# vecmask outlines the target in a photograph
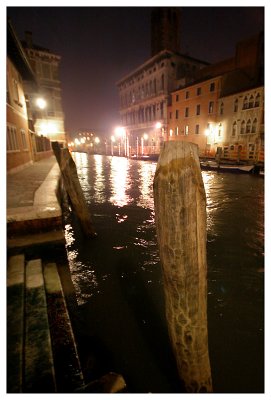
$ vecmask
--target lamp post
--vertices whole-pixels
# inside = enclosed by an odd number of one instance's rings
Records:
[[[115,138],[112,134],[111,139],[111,156],[115,155],[114,154],[114,148]]]
[[[210,130],[208,127],[205,131],[206,140],[205,151],[205,157],[207,160],[207,150],[208,142],[208,138],[210,134]]]

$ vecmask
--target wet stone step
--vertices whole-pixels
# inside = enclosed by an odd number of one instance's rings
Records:
[[[46,297],[43,276],[41,259],[29,261],[26,266],[26,279],[25,283],[26,287],[25,300],[25,360],[23,393],[52,393],[56,391],[52,352],[51,347],[51,341],[48,321]]]
[[[83,377],[72,328],[66,305],[65,299],[58,272],[57,267],[55,263],[49,263],[44,265],[44,277],[47,300],[47,307],[50,330],[51,330],[51,336],[57,391],[59,393],[68,393],[73,392],[84,384]]]
[[[22,382],[23,348],[24,322],[24,275],[25,273],[24,268],[25,260],[24,255],[17,255],[9,258],[7,272],[7,393],[18,393],[22,392]]]

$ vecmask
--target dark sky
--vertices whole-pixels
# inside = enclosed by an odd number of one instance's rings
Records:
[[[148,59],[150,55],[150,21],[151,7],[118,7],[7,7],[7,13],[11,20],[19,38],[23,39],[25,30],[32,31],[34,43],[48,48],[62,57],[60,73],[62,84],[62,95],[66,130],[71,133],[81,129],[103,130],[106,135],[111,135],[115,126],[119,124],[118,107],[118,94],[116,86],[116,82]],[[185,52],[194,57],[210,62],[220,61],[234,55],[236,43],[264,29],[264,7],[199,7],[181,7],[181,52]]]

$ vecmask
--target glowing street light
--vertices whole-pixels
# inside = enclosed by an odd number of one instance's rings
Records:
[[[94,140],[97,145],[98,143],[99,145],[100,141],[99,137],[95,137],[95,139]]]
[[[155,129],[160,129],[162,126],[161,122],[157,122],[155,126],[157,128]]]
[[[40,108],[42,110],[46,108],[47,103],[46,102],[43,98],[37,98],[36,103],[39,109]]]

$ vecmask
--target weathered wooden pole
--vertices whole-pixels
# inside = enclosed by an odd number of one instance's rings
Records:
[[[73,208],[79,220],[84,234],[88,237],[96,237],[97,235],[95,231],[90,212],[87,206],[85,199],[78,177],[77,173],[76,166],[68,149],[66,148],[60,148],[59,142],[52,142],[52,146],[54,153],[59,165],[65,188],[68,194]]]
[[[179,375],[185,386],[187,392],[212,392],[212,382],[208,348],[207,309],[207,272],[206,249],[206,197],[199,162],[197,145],[191,143],[172,141],[165,142],[158,161],[154,181],[154,193],[155,217],[159,248],[164,280],[165,304],[170,339],[176,359]]]

